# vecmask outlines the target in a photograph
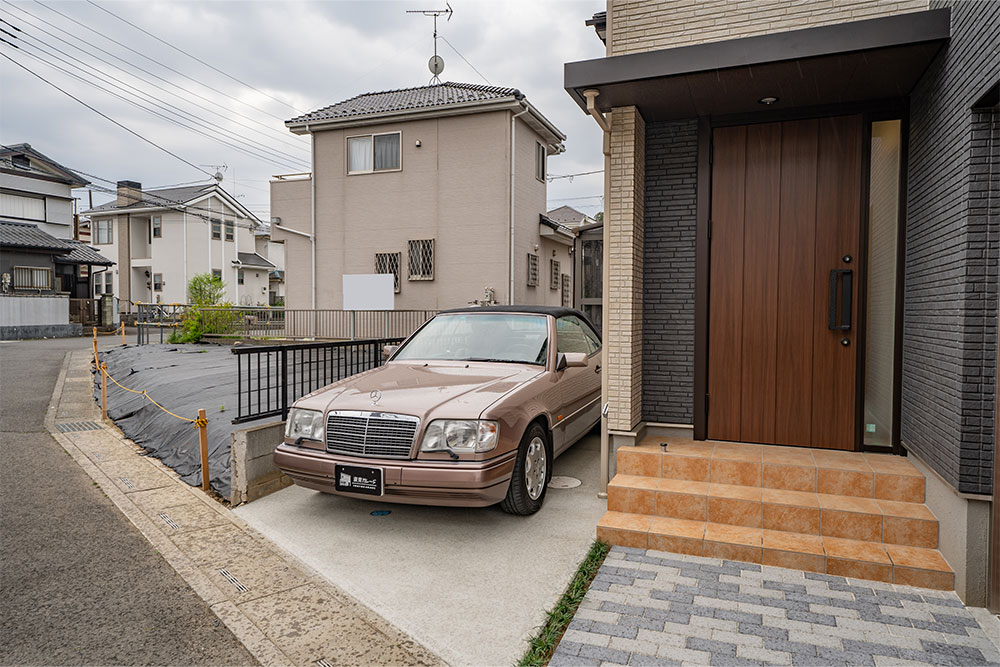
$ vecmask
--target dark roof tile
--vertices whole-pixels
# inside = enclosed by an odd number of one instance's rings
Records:
[[[70,251],[73,250],[69,243],[60,240],[43,231],[33,224],[3,220],[0,220],[0,246],[19,248],[27,248],[47,250]]]

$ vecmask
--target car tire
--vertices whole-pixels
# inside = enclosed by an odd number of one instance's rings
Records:
[[[529,515],[538,511],[543,504],[551,469],[551,459],[548,434],[544,427],[535,422],[528,427],[519,446],[510,484],[506,497],[501,503],[501,508],[507,513],[519,515]]]

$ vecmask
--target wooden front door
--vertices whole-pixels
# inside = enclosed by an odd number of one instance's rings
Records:
[[[711,201],[708,390],[708,438],[713,439],[847,449],[855,449],[856,407],[858,272],[861,192],[862,122],[860,115],[716,128],[713,133],[712,194]]]

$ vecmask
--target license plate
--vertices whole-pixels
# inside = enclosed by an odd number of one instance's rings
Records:
[[[383,495],[383,468],[336,464],[335,469],[335,487],[337,491],[365,494],[379,496]]]

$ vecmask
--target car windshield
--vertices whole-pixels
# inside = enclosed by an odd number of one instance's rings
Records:
[[[450,314],[437,316],[412,337],[394,356],[393,360],[442,360],[503,362],[545,365],[548,347],[548,327],[545,315],[533,315],[498,313],[481,314]]]

